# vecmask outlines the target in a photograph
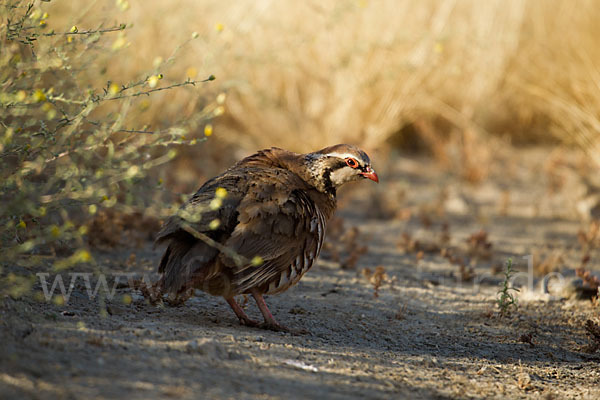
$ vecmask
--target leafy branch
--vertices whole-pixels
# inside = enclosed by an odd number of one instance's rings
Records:
[[[157,93],[213,81],[214,75],[202,80],[187,80],[159,86],[162,75],[155,71],[120,87],[109,80],[98,90],[81,88],[98,88],[97,75],[89,72],[89,65],[103,66],[101,54],[106,51],[105,63],[113,57],[103,46],[74,46],[72,40],[56,40],[51,37],[77,35],[90,37],[88,44],[105,40],[103,34],[121,31],[128,28],[124,23],[108,28],[80,30],[74,25],[69,32],[44,32],[48,15],[34,5],[15,0],[4,2],[0,8],[0,19],[7,23],[0,25],[0,46],[3,52],[0,63],[4,83],[0,89],[0,226],[0,262],[43,254],[53,254],[56,243],[68,243],[74,254],[82,254],[86,245],[89,220],[110,209],[142,213],[153,218],[164,218],[169,207],[159,200],[164,193],[154,193],[150,196],[135,195],[157,184],[152,169],[173,159],[178,154],[172,145],[195,145],[207,139],[185,136],[223,111],[217,102],[208,100],[204,107],[168,126],[154,128],[129,126],[145,110],[132,107],[135,98],[150,97]]]

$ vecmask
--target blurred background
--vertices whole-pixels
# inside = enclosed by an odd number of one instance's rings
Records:
[[[489,226],[490,216],[544,217],[588,222],[600,218],[600,179],[595,172],[600,162],[600,45],[600,9],[596,1],[546,0],[461,1],[353,0],[288,2],[267,0],[89,1],[34,1],[30,5],[14,0],[5,0],[5,46],[2,96],[4,128],[0,151],[5,162],[0,170],[7,190],[2,218],[7,242],[25,243],[33,226],[53,240],[74,229],[69,212],[54,217],[59,210],[75,207],[84,219],[114,208],[125,214],[140,213],[159,219],[166,217],[207,179],[260,148],[276,146],[304,153],[342,142],[358,145],[368,151],[384,184],[341,191],[341,208],[345,207],[344,193],[362,192],[365,217],[406,221],[434,210],[439,217],[467,215],[475,226]],[[46,242],[37,239],[27,246],[15,247],[19,253]],[[49,226],[38,218],[55,219]],[[75,237],[87,236],[87,227]]]
[[[179,157],[174,163],[183,163],[176,178],[188,191],[198,184],[198,177],[215,173],[243,155],[263,147],[278,146],[303,153],[339,142],[353,143],[382,155],[395,151],[432,155],[444,168],[451,169],[472,182],[484,181],[498,147],[541,145],[577,148],[594,161],[598,161],[598,131],[600,127],[600,50],[596,40],[600,35],[600,9],[596,1],[547,0],[542,2],[516,0],[464,1],[354,0],[287,2],[267,0],[203,1],[199,0],[159,1],[98,0],[93,2],[57,1],[42,4],[51,17],[52,28],[59,30],[76,24],[88,28],[125,23],[134,25],[117,36],[107,60],[96,60],[99,69],[89,68],[90,84],[108,80],[122,84],[137,79],[141,71],[155,70],[165,76],[161,84],[215,75],[215,82],[188,90],[167,91],[137,102],[138,112],[128,114],[138,126],[161,127],[174,120],[191,117],[219,97],[224,111],[212,123],[213,137],[193,152],[194,161]],[[193,135],[204,136],[201,125]]]

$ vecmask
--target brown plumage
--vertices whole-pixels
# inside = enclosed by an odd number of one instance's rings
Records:
[[[297,283],[318,257],[323,242],[326,226],[336,207],[336,188],[347,182],[365,178],[379,182],[376,173],[371,169],[369,157],[361,150],[351,145],[341,144],[312,153],[299,154],[276,148],[262,150],[240,161],[222,174],[207,181],[165,224],[157,237],[157,244],[166,243],[167,248],[160,262],[159,270],[161,277],[158,287],[164,292],[176,297],[189,293],[195,288],[225,298],[243,324],[253,326],[260,325],[248,317],[233,298],[237,294],[252,294],[265,319],[263,327],[276,330],[286,329],[275,321],[264,302],[263,295],[280,293]]]

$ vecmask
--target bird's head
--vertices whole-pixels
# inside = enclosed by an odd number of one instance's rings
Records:
[[[372,168],[370,160],[367,154],[362,150],[354,146],[346,144],[339,144],[305,155],[305,164],[310,173],[314,186],[321,191],[335,193],[335,190],[345,183],[362,179],[369,179],[379,183],[378,176]]]

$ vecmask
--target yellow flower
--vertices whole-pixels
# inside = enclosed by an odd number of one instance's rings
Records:
[[[73,33],[77,33],[78,31],[78,27],[74,25],[70,28],[70,32]]]
[[[197,69],[194,67],[189,67],[186,71],[186,77],[190,79],[192,79],[196,77],[197,75]]]
[[[119,93],[120,89],[119,85],[118,85],[115,83],[111,83],[110,87],[109,85],[109,90],[108,90],[111,95],[116,95]]]
[[[118,37],[113,43],[112,46],[112,50],[115,51],[119,50],[123,48],[127,45],[127,42],[124,34],[121,32]]]
[[[150,101],[149,101],[145,99],[140,102],[139,107],[141,111],[146,111],[150,106]]]
[[[160,80],[159,76],[155,75],[153,75],[148,78],[148,86],[149,84],[150,88],[154,88],[158,85],[158,81]]]
[[[252,257],[251,264],[256,267],[262,265],[264,261],[263,261],[262,257],[258,256]]]
[[[58,226],[56,225],[52,225],[50,229],[50,233],[52,237],[56,238],[60,236],[60,230]]]
[[[17,227],[22,228],[26,228],[26,224],[23,220],[19,220],[21,221],[17,224]]]
[[[128,1],[124,0],[116,0],[116,4],[121,10],[122,11],[126,11],[128,10],[130,6]]]
[[[218,210],[222,205],[222,201],[219,197],[215,198],[211,201],[209,206],[211,210]]]
[[[213,230],[217,229],[220,225],[220,221],[219,219],[215,219],[210,222],[209,227],[212,231]]]
[[[204,133],[206,137],[211,136],[213,133],[213,128],[212,124],[207,124],[206,126],[205,124]]]
[[[227,195],[227,191],[226,189],[222,187],[218,187],[215,192],[215,196],[220,199],[224,199]]]
[[[46,101],[46,96],[42,90],[38,89],[34,91],[33,96],[33,100],[36,102],[41,102]]]
[[[220,23],[216,23],[215,27],[216,31],[220,33],[221,32],[224,30],[224,26],[223,24],[219,22]]]
[[[75,253],[74,257],[77,261],[84,262],[88,262],[92,260],[92,257],[88,250],[79,250]]]

